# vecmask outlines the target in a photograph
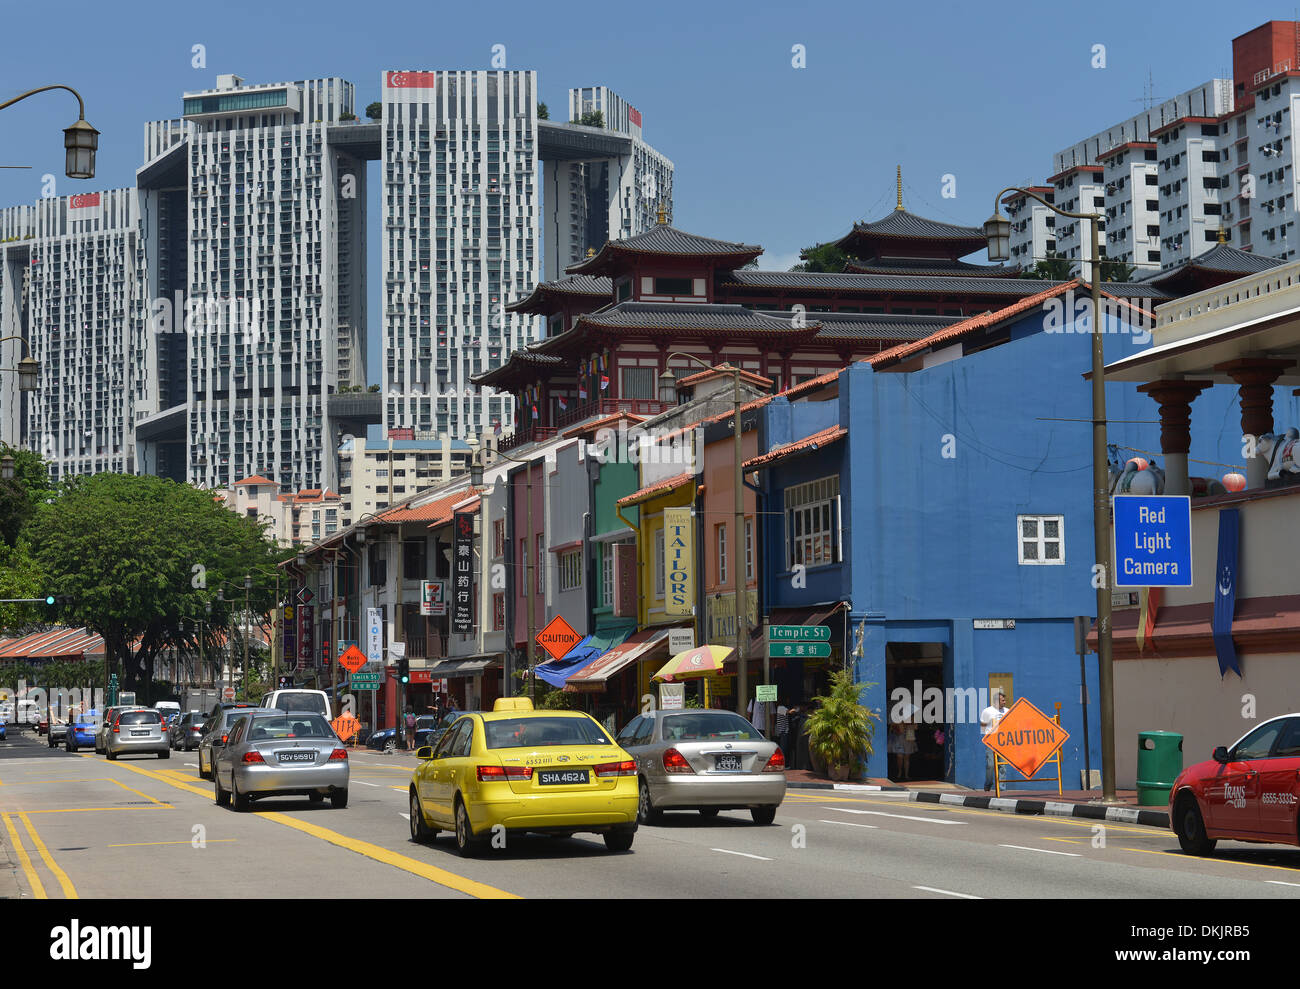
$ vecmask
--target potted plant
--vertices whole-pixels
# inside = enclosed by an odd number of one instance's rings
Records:
[[[866,758],[872,753],[876,716],[859,702],[860,692],[871,684],[855,684],[850,671],[842,670],[832,674],[830,695],[814,698],[820,705],[807,719],[805,729],[809,742],[809,751],[815,767],[819,764],[825,766],[825,775],[835,780],[846,780],[851,773],[858,773]]]

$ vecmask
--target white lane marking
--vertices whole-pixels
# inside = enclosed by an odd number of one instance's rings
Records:
[[[365,785],[374,787],[378,788],[382,786],[381,784],[376,784],[358,780],[351,781],[360,785]]]
[[[198,764],[194,763],[183,763],[188,768],[198,768]]]
[[[1080,853],[1069,853],[1052,850],[1007,844],[1000,844],[998,847],[1032,851],[1041,853],[1072,857],[1081,857]]]
[[[981,897],[974,895],[951,891],[925,886],[914,886],[913,888],[919,890],[945,895],[969,899],[983,899]]]
[[[1268,884],[1272,884],[1294,887],[1300,887],[1300,883],[1292,883],[1274,880],[1270,880],[1265,882]]]
[[[879,829],[878,826],[863,824],[859,824],[854,822],[850,822],[827,820],[821,820],[820,823],[828,823],[867,829]]]
[[[834,810],[854,814],[879,816],[946,825],[963,825],[968,822],[936,818],[897,814],[835,806]]]
[[[773,859],[747,853],[718,848],[712,848],[713,851],[722,853],[735,855],[763,861],[773,861]]]

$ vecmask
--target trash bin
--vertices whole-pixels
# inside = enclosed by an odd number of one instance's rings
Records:
[[[1144,731],[1139,733],[1139,747],[1137,765],[1137,793],[1139,806],[1167,806],[1171,787],[1183,768],[1182,744],[1183,736],[1179,733],[1164,731]]]

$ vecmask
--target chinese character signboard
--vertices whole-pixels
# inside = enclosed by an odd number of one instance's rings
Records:
[[[285,668],[290,671],[296,670],[298,662],[297,643],[297,607],[293,605],[284,605],[282,609],[281,631],[282,635],[282,652]]]
[[[675,616],[688,616],[694,613],[694,542],[692,512],[691,508],[665,508],[664,513],[664,536],[666,577],[665,600],[665,614]]]
[[[298,623],[298,648],[299,666],[303,668],[309,668],[320,665],[314,642],[314,617],[315,605],[309,604],[300,604],[297,609]]]
[[[635,543],[619,543],[606,547],[606,552],[613,552],[615,576],[614,595],[614,615],[620,617],[637,617],[637,564]]]
[[[455,513],[453,520],[452,600],[451,632],[468,635],[473,629],[472,601],[473,581],[473,554],[474,515],[470,513]]]

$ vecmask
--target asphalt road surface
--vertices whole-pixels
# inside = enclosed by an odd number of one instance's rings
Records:
[[[915,803],[887,794],[790,790],[773,826],[755,827],[746,812],[724,812],[711,821],[689,812],[668,814],[664,826],[639,828],[631,852],[611,854],[598,836],[510,837],[506,846],[469,861],[459,857],[448,833],[426,846],[409,840],[406,797],[413,759],[354,749],[348,809],[289,798],[257,802],[247,815],[214,805],[212,784],[198,778],[196,754],[176,752],[167,761],[139,755],[110,763],[101,756],[48,749],[43,739],[23,731],[0,744],[0,897],[169,898],[179,889],[208,898],[254,897],[435,898],[494,897],[740,898],[839,897],[870,898],[1294,898],[1300,895],[1300,849],[1221,842],[1214,858],[1200,859],[1181,854],[1171,832],[1145,827],[1027,816]]]

